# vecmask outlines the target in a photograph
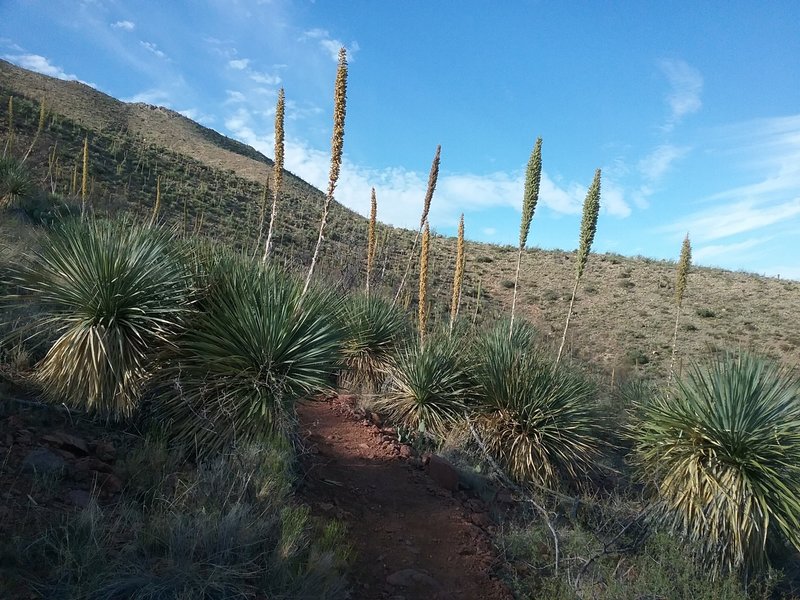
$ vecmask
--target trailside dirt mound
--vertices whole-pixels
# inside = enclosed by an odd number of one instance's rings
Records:
[[[351,580],[354,599],[481,599],[492,600],[513,598],[508,589],[492,574],[495,561],[488,535],[482,527],[491,528],[491,522],[478,501],[458,492],[454,494],[437,485],[411,456],[410,449],[396,443],[388,432],[365,420],[358,421],[344,398],[303,403],[298,408],[302,430],[312,451],[302,459],[306,476],[301,494],[316,514],[339,519],[347,526],[347,537],[356,553]]]

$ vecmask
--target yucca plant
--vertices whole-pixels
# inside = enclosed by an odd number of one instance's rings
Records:
[[[44,128],[46,117],[46,112],[44,99],[43,97],[40,103],[40,108],[37,129],[33,138],[26,152],[21,159],[23,165],[33,150]]]
[[[8,208],[33,195],[35,189],[32,177],[26,167],[19,161],[11,157],[0,158],[0,208]]]
[[[462,212],[459,222],[457,241],[455,265],[454,269],[453,290],[451,302],[449,333],[452,337],[453,328],[459,312],[464,273],[466,261],[464,234],[464,216]]]
[[[587,262],[596,231],[599,212],[600,202],[601,170],[597,168],[593,181],[588,190],[584,203],[579,242],[579,247],[576,253],[576,269],[575,280],[561,342],[555,362],[557,366],[560,361],[565,345],[578,287]]]
[[[526,245],[534,212],[537,205],[540,185],[542,164],[541,153],[542,139],[538,137],[530,157],[526,172],[518,248],[518,257],[515,275],[509,331],[509,335],[513,335],[513,329],[522,256]]]
[[[88,190],[89,153],[88,140],[88,136],[86,136],[84,140],[82,159],[81,199],[81,220],[85,218]]]
[[[428,308],[428,273],[430,249],[430,230],[426,221],[424,230],[420,252],[420,267],[419,280],[418,303],[418,325],[420,340],[420,344],[424,344],[427,329],[427,325],[429,313]]]
[[[67,222],[50,232],[30,259],[13,270],[12,281],[26,293],[21,300],[38,302],[42,312],[34,327],[38,331],[57,335],[56,340],[36,369],[36,377],[50,400],[114,419],[130,417],[137,407],[145,382],[153,372],[156,353],[170,344],[186,313],[188,300],[188,277],[170,231],[145,227],[126,221],[89,221]]]
[[[284,88],[279,88],[275,116],[275,130],[273,178],[274,178],[273,200],[268,231],[264,250],[263,261],[268,260],[271,249],[273,233],[277,213],[278,201],[283,179],[285,141],[284,126],[285,104],[285,97]]]
[[[293,423],[295,401],[329,387],[341,364],[342,331],[339,322],[339,301],[328,295],[311,290],[303,297],[300,282],[272,267],[232,254],[218,256],[211,252],[211,261],[196,268],[201,294],[198,300],[198,312],[169,355],[169,364],[160,374],[160,384],[156,397],[155,413],[160,421],[168,424],[177,444],[194,450],[201,456],[209,455],[231,446],[260,441],[289,432]]]
[[[723,571],[753,571],[765,567],[769,546],[785,541],[800,551],[800,384],[794,375],[775,362],[747,354],[726,354],[713,359],[707,364],[695,364],[684,379],[678,380],[676,388],[636,405],[641,416],[630,432],[635,445],[635,458],[643,477],[654,483],[657,491],[656,514],[664,524],[702,547],[706,563]]]
[[[369,392],[375,392],[386,378],[393,360],[407,341],[411,328],[406,312],[381,296],[356,294],[346,300],[343,312],[345,335],[343,346],[344,363],[345,369],[341,380],[347,387],[362,388]]]
[[[374,186],[371,191],[371,208],[368,229],[367,252],[366,281],[366,294],[369,295],[373,269],[376,256],[377,244],[376,228],[377,222],[377,198]]]
[[[334,194],[340,173],[342,160],[345,129],[347,81],[348,69],[346,49],[343,47],[339,49],[338,64],[334,93],[334,101],[333,128],[331,146],[331,160],[328,187],[323,207],[318,236],[303,289],[303,295],[309,289],[323,240],[329,214],[330,206],[334,198]]]
[[[407,277],[410,272],[411,266],[416,255],[416,249],[425,226],[428,221],[428,217],[432,200],[438,180],[441,152],[441,145],[438,144],[429,174],[429,178],[426,190],[420,222],[404,272],[394,297],[394,303],[397,303],[403,291]]]
[[[462,419],[472,393],[473,384],[469,374],[469,368],[459,344],[446,337],[431,339],[426,345],[416,344],[400,354],[391,370],[390,390],[377,404],[377,408],[384,412],[390,420],[414,431],[443,435],[453,424]]]
[[[510,338],[506,324],[501,324],[483,335],[477,342],[474,352],[473,367],[476,384],[476,404],[471,418],[488,451],[518,482],[554,487],[566,479],[576,481],[589,471],[600,447],[596,417],[592,411],[593,387],[587,380],[567,369],[553,370],[551,357],[541,349],[532,326],[522,320],[514,327]]]
[[[682,244],[676,275],[675,301],[676,303],[676,316],[673,337],[673,341],[670,365],[669,382],[671,383],[674,376],[675,361],[677,350],[677,341],[678,329],[683,301],[688,281],[688,276],[691,265],[691,245],[688,232]]]
[[[150,227],[154,226],[157,222],[159,212],[161,203],[161,179],[158,175],[156,182],[156,196],[154,204],[153,210],[150,221]]]

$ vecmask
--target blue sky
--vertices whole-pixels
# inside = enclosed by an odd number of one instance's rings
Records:
[[[759,2],[636,1],[615,4],[597,1],[567,2],[390,1],[179,0],[6,0],[0,3],[0,56],[19,65],[60,77],[84,81],[117,98],[167,106],[273,156],[274,103],[279,86],[286,88],[286,168],[322,188],[327,182],[335,56],[340,45],[349,49],[350,64],[344,164],[336,199],[367,215],[371,186],[377,187],[380,220],[411,228],[418,222],[428,171],[437,144],[442,144],[442,168],[430,218],[435,230],[451,235],[463,211],[469,239],[515,245],[518,233],[524,169],[537,135],[543,137],[543,181],[528,245],[568,249],[576,247],[583,196],[597,166],[603,169],[602,209],[594,248],[598,251],[676,259],[683,235],[691,233],[696,263],[800,279],[800,4],[794,0]]]

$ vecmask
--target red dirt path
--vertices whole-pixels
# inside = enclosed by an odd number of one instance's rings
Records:
[[[416,460],[406,457],[409,449],[396,443],[388,432],[354,415],[347,399],[305,402],[298,407],[302,430],[312,451],[304,460],[306,478],[302,494],[314,513],[341,520],[347,526],[347,537],[356,553],[351,580],[354,599],[436,600],[467,599],[506,600],[513,597],[494,575],[495,560],[487,532],[493,528],[482,504],[460,492],[453,494],[434,483]]]

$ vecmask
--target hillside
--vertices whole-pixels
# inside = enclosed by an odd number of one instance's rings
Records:
[[[69,196],[85,135],[90,139],[91,200],[96,212],[127,211],[143,218],[152,212],[157,178],[161,177],[163,220],[177,227],[253,249],[256,240],[264,184],[273,166],[270,159],[249,147],[202,126],[170,110],[142,104],[126,104],[79,83],[61,81],[30,72],[0,60],[0,140],[8,136],[8,98],[14,96],[13,131],[16,149],[28,147],[36,129],[40,102],[43,98],[49,118],[28,162],[42,185]],[[675,311],[673,300],[674,263],[606,254],[591,256],[577,299],[569,346],[573,354],[607,377],[621,378],[633,369],[653,378],[662,377],[668,368]],[[780,358],[790,365],[800,364],[800,324],[795,317],[800,310],[800,283],[700,267],[691,273],[678,340],[683,361],[703,355],[710,348],[749,348]],[[573,253],[532,249],[523,258],[520,311],[557,343],[563,324],[573,280]],[[469,242],[463,312],[471,318],[478,308],[479,318],[494,317],[509,312],[516,255],[514,248]],[[276,252],[287,265],[299,268],[308,263],[316,236],[323,193],[289,173],[285,179],[277,228]],[[320,270],[322,278],[345,290],[362,284],[366,241],[366,220],[338,203],[333,209]],[[396,287],[415,233],[383,225],[379,232],[378,261],[380,284],[391,291]],[[433,246],[434,317],[448,312],[455,240],[436,236]],[[413,306],[412,293],[404,299]]]

